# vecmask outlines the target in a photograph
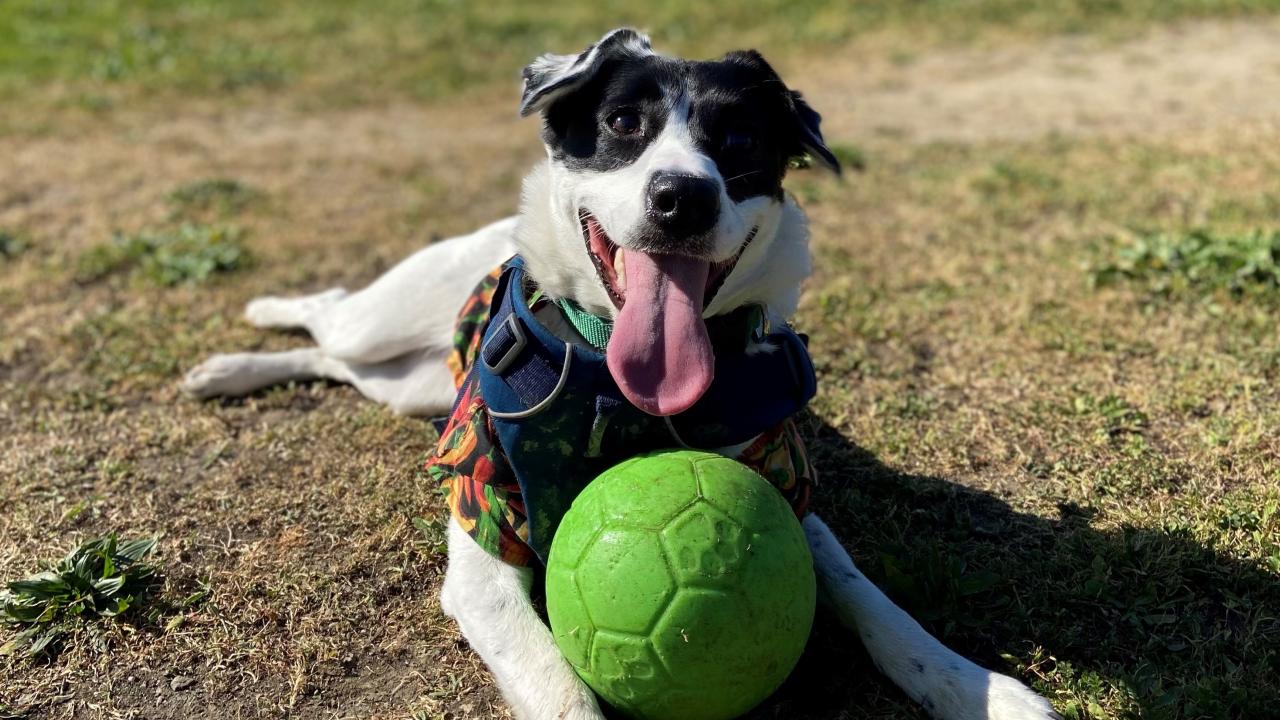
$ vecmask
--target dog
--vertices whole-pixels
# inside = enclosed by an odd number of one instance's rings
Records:
[[[705,425],[685,421],[713,397],[755,420],[727,421],[739,434],[766,426],[808,399],[812,368],[787,325],[811,268],[805,215],[782,188],[783,176],[800,159],[839,173],[839,163],[822,138],[819,115],[754,51],[733,52],[713,61],[690,61],[657,54],[642,33],[618,28],[576,55],[542,54],[525,69],[520,115],[540,114],[547,157],[525,178],[518,215],[424,248],[355,294],[337,289],[299,298],[259,297],[245,309],[249,322],[262,328],[304,328],[316,346],[277,353],[215,354],[187,374],[182,387],[195,397],[236,396],[287,381],[321,378],[352,384],[364,395],[402,414],[450,417],[433,466],[451,487],[454,516],[448,531],[448,566],[440,603],[487,665],[518,718],[584,720],[604,717],[593,693],[578,679],[531,602],[530,591],[548,530],[549,504],[536,513],[519,501],[545,501],[542,484],[558,482],[521,453],[498,453],[509,466],[504,480],[486,486],[508,501],[481,533],[455,481],[476,482],[475,471],[440,459],[452,451],[447,439],[470,428],[497,447],[520,419],[574,394],[565,386],[606,387],[593,397],[617,416],[669,431],[667,445],[688,445],[689,436],[730,439],[715,450],[742,459],[759,439],[701,432]],[[1017,681],[973,664],[939,643],[863,576],[826,524],[803,507],[804,489],[794,482],[787,488],[810,544],[821,596],[843,623],[859,635],[876,666],[927,712],[944,720],[1040,720],[1059,717],[1045,700]],[[729,317],[748,317],[746,336],[727,351],[712,337]],[[767,397],[760,414],[753,393],[733,392],[734,372]],[[487,390],[518,371],[527,381],[523,398],[511,382]],[[552,463],[556,473],[574,475],[573,463]],[[572,447],[570,457],[600,455]],[[810,475],[804,461],[792,475]]]

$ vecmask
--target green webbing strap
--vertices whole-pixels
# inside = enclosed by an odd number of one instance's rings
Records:
[[[608,343],[612,330],[612,321],[590,314],[572,301],[567,299],[560,299],[557,304],[576,331],[589,343],[598,350],[603,350]]]

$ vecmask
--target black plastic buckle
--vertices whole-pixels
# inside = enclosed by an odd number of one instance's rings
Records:
[[[481,350],[481,360],[492,373],[500,375],[512,365],[527,345],[527,337],[522,324],[515,313],[510,313],[503,322],[504,329],[511,335],[511,345],[496,362],[491,364],[488,359],[490,344],[500,340],[501,329],[492,335]]]

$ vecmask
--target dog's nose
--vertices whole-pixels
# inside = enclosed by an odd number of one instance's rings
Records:
[[[659,172],[654,174],[649,183],[647,193],[647,214],[650,220],[672,238],[686,238],[699,236],[712,229],[716,223],[719,213],[720,187],[710,178],[679,174]]]

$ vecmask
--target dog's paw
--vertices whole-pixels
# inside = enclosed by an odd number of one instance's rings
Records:
[[[220,396],[232,396],[245,394],[253,389],[253,385],[246,376],[246,367],[249,361],[248,356],[243,354],[220,354],[212,356],[186,374],[180,386],[183,392],[196,398],[203,399]]]
[[[1062,716],[1055,712],[1048,701],[1011,677],[991,672],[987,689],[987,720],[1063,720]]]

